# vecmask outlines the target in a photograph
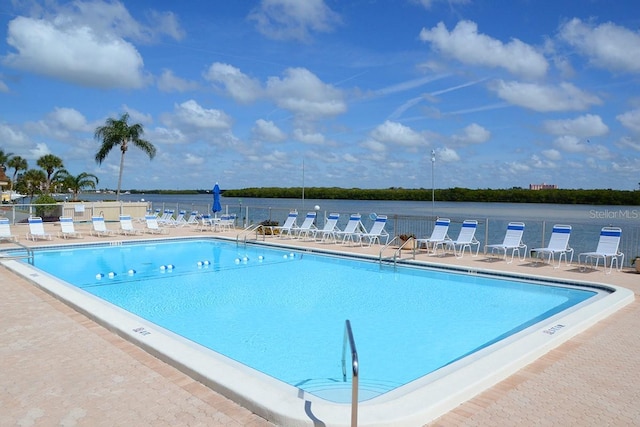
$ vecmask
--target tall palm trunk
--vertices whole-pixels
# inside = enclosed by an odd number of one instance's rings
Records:
[[[117,185],[116,201],[119,201],[121,191],[121,187],[123,172],[124,162],[124,158],[127,147],[126,141],[122,143],[121,148],[121,155],[119,171],[118,186]]]

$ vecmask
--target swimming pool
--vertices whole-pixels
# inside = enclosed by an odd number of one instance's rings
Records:
[[[361,359],[361,424],[370,419],[416,419],[426,423],[424,393],[446,393],[448,379],[462,375],[456,387],[464,391],[478,380],[465,369],[486,365],[487,354],[515,354],[509,344],[523,345],[523,336],[534,332],[533,340],[547,347],[581,322],[572,319],[581,311],[591,310],[613,294],[597,289],[586,290],[549,283],[530,284],[520,280],[508,280],[429,269],[392,268],[374,263],[255,245],[243,247],[215,240],[191,240],[183,242],[132,244],[115,247],[90,247],[36,251],[35,266],[83,290],[79,291],[63,283],[56,284],[65,299],[95,317],[109,309],[110,324],[162,358],[171,359],[203,379],[214,383],[213,388],[233,396],[266,418],[288,425],[305,425],[315,418],[332,425],[347,422],[348,416],[334,423],[334,415],[344,412],[351,385],[342,382],[341,359],[344,319],[351,319]],[[420,396],[416,412],[407,408],[406,396]],[[135,317],[95,299],[95,295],[139,316]],[[393,414],[392,405],[403,407],[403,414]],[[455,316],[447,317],[452,309],[443,302],[454,304]],[[217,352],[205,351],[195,341]],[[429,411],[447,404],[434,403]],[[449,337],[455,337],[451,345],[444,344]],[[525,360],[531,348],[518,357]],[[512,359],[501,364],[512,365]]]

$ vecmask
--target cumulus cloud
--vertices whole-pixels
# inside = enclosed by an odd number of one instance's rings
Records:
[[[239,102],[244,104],[252,102],[260,96],[262,91],[259,81],[251,78],[242,72],[237,68],[227,64],[216,62],[210,66],[204,76],[206,80],[218,85],[223,89],[234,99]]]
[[[593,65],[615,72],[640,73],[640,32],[627,29],[610,22],[595,26],[591,23],[584,22],[578,18],[574,18],[561,26],[559,32],[560,39],[577,49],[580,53],[586,56]]]
[[[545,121],[543,126],[545,131],[553,135],[572,135],[578,137],[602,136],[609,132],[609,128],[598,115],[587,114],[574,119],[558,120],[551,120]]]
[[[264,140],[272,142],[278,142],[286,140],[286,134],[281,130],[271,121],[267,121],[262,119],[258,119],[252,129],[252,133],[254,138],[260,140]]]
[[[259,6],[252,10],[247,19],[255,22],[256,28],[260,33],[270,38],[280,40],[296,40],[305,41],[309,40],[312,32],[331,32],[341,21],[340,16],[328,7],[323,0],[262,0]]]
[[[584,110],[593,105],[598,105],[603,102],[596,96],[581,90],[570,83],[562,83],[556,86],[522,82],[497,80],[490,87],[502,99],[512,104],[540,112],[569,111]]]
[[[640,109],[636,109],[629,111],[619,115],[615,117],[623,126],[632,131],[640,134]]]
[[[164,92],[184,92],[198,89],[198,83],[196,82],[183,79],[175,75],[172,70],[165,69],[162,73],[157,79],[157,85],[160,90]]]
[[[14,147],[18,147],[22,148],[29,143],[29,139],[27,135],[21,131],[17,130],[10,126],[6,124],[0,123],[0,140],[3,144],[3,146]]]
[[[388,120],[376,127],[370,134],[371,138],[379,142],[410,147],[417,147],[426,146],[427,142],[425,137],[411,128],[396,122],[388,121]]]
[[[459,22],[451,32],[447,30],[446,26],[441,22],[431,29],[422,28],[419,36],[420,40],[431,43],[433,49],[464,64],[468,64],[494,68],[502,68],[513,74],[528,78],[539,78],[544,76],[548,68],[548,63],[544,56],[531,46],[517,39],[513,39],[506,43],[483,34],[478,33],[477,24],[471,21],[464,20]]]
[[[463,145],[472,144],[479,144],[488,141],[491,136],[491,132],[490,132],[483,127],[473,122],[472,124],[464,128],[462,132],[458,134],[453,135],[451,138],[452,143],[457,144]]]
[[[60,126],[67,130],[74,131],[87,132],[92,131],[92,127],[88,126],[85,116],[75,109],[71,108],[59,108],[59,107],[47,115],[47,120],[54,123],[52,124],[57,127]]]
[[[454,149],[446,147],[436,149],[436,160],[441,161],[445,163],[449,163],[459,161],[460,159],[459,155]]]
[[[266,84],[266,91],[269,97],[281,108],[288,110],[297,115],[301,115],[310,118],[320,118],[340,114],[346,112],[346,105],[344,101],[342,92],[331,85],[323,82],[314,74],[305,68],[290,68],[284,71],[284,78],[270,77]]]
[[[2,62],[7,66],[55,78],[72,83],[90,87],[106,88],[141,88],[145,83],[142,58],[134,46],[122,39],[106,35],[96,34],[91,27],[70,27],[47,21],[18,17],[9,23],[7,42],[18,53],[9,53]]]
[[[543,156],[550,160],[555,161],[561,160],[562,157],[561,152],[555,149],[548,149],[542,151]]]
[[[153,141],[153,143],[164,144],[169,145],[176,144],[180,144],[188,142],[186,137],[181,130],[177,129],[171,129],[163,127],[157,127],[145,133],[145,134],[149,133],[149,140]]]
[[[9,92],[9,88],[1,79],[0,82],[0,92],[3,93],[7,93]]]
[[[199,129],[226,130],[230,128],[232,124],[232,120],[227,114],[220,110],[214,109],[206,109],[201,106],[194,100],[190,100],[175,106],[175,119],[181,123],[192,126]]]
[[[322,145],[325,141],[325,136],[319,133],[308,133],[300,129],[294,129],[292,137],[297,140],[304,143],[309,144]]]

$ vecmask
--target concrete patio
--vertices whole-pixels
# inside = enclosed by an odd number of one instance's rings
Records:
[[[0,271],[2,310],[0,374],[2,392],[0,396],[0,425],[32,426],[126,426],[264,426],[273,425],[114,334],[7,269],[3,267]],[[640,425],[640,303],[637,299],[623,309],[552,351],[520,371],[429,424],[435,426],[497,426],[528,425],[561,426]],[[417,257],[419,261],[456,265],[475,270],[487,269],[614,284],[640,293],[640,276],[628,271],[605,274],[601,271],[582,271],[575,265],[557,268],[529,260],[508,264],[501,260],[488,260],[485,256],[456,258],[450,256],[433,258],[422,252]],[[75,225],[84,238],[66,240],[54,237],[52,241],[26,242],[26,226],[17,224],[11,227],[24,245],[41,245],[148,238],[158,238],[147,234],[137,236],[91,237],[88,224]],[[375,245],[369,248],[269,237],[266,242],[377,256],[381,247]],[[205,232],[184,227],[171,229],[161,237],[213,235],[236,239],[238,232]],[[55,236],[60,229],[58,224],[45,224],[46,230]],[[117,229],[117,223],[110,223],[110,228]],[[1,242],[3,248],[11,244]]]

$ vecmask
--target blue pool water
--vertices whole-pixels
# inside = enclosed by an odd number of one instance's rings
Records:
[[[406,267],[393,268],[372,262],[251,245],[239,248],[234,243],[212,240],[191,240],[160,243],[143,243],[109,247],[91,247],[35,251],[35,266],[67,282],[171,331],[278,379],[330,400],[341,401],[343,397],[326,391],[342,384],[342,348],[345,319],[351,321],[358,349],[361,368],[361,399],[368,399],[419,378],[594,296],[594,291]]]

